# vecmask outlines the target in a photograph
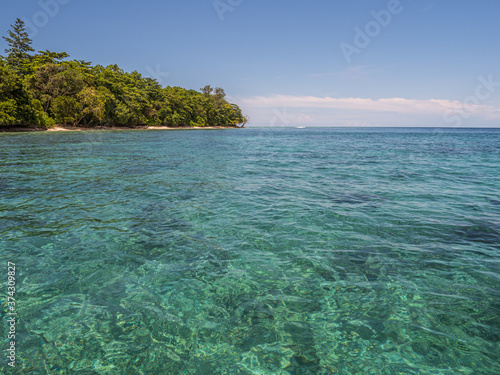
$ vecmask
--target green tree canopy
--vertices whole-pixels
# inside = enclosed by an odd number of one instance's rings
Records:
[[[24,22],[21,19],[17,18],[15,24],[10,26],[12,29],[8,31],[8,36],[2,38],[8,43],[9,47],[4,52],[8,54],[7,59],[7,63],[18,71],[22,71],[24,66],[32,56],[28,52],[34,52],[34,50],[31,46],[32,42],[26,30]]]
[[[31,42],[22,21],[18,19],[5,39],[9,44],[7,59],[0,57],[0,125],[25,126],[40,126],[45,127],[55,124],[68,124],[78,126],[149,126],[164,125],[176,127],[183,126],[236,126],[247,122],[238,106],[227,102],[224,90],[207,85],[199,91],[186,89],[179,87],[163,87],[154,79],[143,77],[137,70],[130,73],[124,71],[116,65],[104,66],[98,65],[94,66],[89,62],[81,60],[70,60],[70,56],[64,52],[41,51],[32,55]]]

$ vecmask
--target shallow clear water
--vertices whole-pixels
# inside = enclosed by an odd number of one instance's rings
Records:
[[[238,130],[85,132],[21,134],[0,134],[0,260],[17,264],[17,368],[11,372],[4,354],[0,360],[4,373],[35,374],[500,374],[500,130],[379,129],[242,129]],[[7,349],[5,290],[2,294],[2,353]]]

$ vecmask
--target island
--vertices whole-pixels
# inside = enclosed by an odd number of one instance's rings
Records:
[[[131,128],[163,129],[174,128],[210,128],[243,127],[247,121],[238,105],[229,103],[222,88],[212,88],[209,84],[198,91],[175,87],[164,87],[155,79],[142,76],[137,70],[129,73],[114,65],[107,66],[95,65],[83,60],[70,60],[68,53],[45,50],[36,53],[32,46],[32,42],[22,20],[18,18],[5,37],[9,47],[5,50],[6,56],[0,56],[0,131],[108,129]]]

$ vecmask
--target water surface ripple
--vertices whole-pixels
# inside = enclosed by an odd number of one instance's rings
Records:
[[[248,129],[213,131],[145,131],[0,134],[0,258],[17,264],[17,374],[231,374],[500,374],[500,130],[378,129]],[[6,338],[6,297],[2,297],[2,338]]]

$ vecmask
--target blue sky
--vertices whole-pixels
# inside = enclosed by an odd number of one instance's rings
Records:
[[[74,58],[104,65],[117,64],[127,71],[136,70],[167,85],[198,89],[207,84],[223,87],[232,101],[240,105],[250,117],[252,126],[413,126],[500,127],[500,49],[498,45],[500,5],[499,0],[374,0],[370,1],[318,0],[309,2],[294,0],[201,0],[128,2],[115,0],[3,0],[0,18],[0,31],[4,36],[17,17],[27,21],[37,50],[66,51]],[[0,52],[7,46],[2,39]]]

